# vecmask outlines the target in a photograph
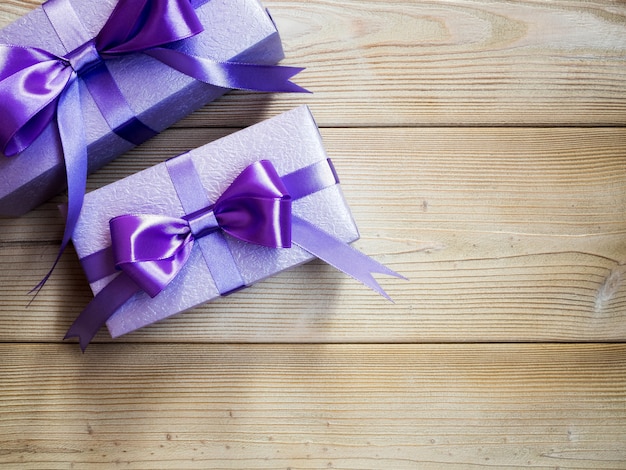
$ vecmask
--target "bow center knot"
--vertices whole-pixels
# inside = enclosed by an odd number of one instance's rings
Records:
[[[184,217],[188,222],[191,232],[195,238],[200,238],[220,229],[219,223],[213,210],[214,205]]]
[[[91,40],[69,53],[66,57],[66,61],[79,76],[83,76],[85,75],[100,65],[103,61],[95,45],[95,41]]]

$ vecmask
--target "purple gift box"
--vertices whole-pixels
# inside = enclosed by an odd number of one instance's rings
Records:
[[[201,33],[165,46],[170,49],[217,61],[232,61],[260,64],[275,64],[284,57],[277,31],[269,15],[257,0],[193,0],[192,4],[204,29]],[[227,92],[228,88],[210,85],[194,79],[145,54],[137,53],[107,61],[108,70],[135,116],[152,130],[159,132],[205,104]],[[13,157],[0,156],[0,216],[19,216],[62,191],[66,183],[63,152],[56,123],[46,126],[41,135],[25,150]],[[86,85],[81,82],[80,102],[84,117],[73,119],[83,121],[88,154],[88,172],[94,171],[140,142],[131,143],[113,132],[89,92],[82,92]],[[0,44],[43,49],[62,58],[68,49],[60,38],[47,13],[40,7],[0,31]],[[68,2],[86,33],[93,37],[100,31],[117,4],[117,0],[56,0],[57,3]],[[58,23],[63,23],[66,17],[62,9],[57,15]],[[136,135],[133,140],[145,140]]]
[[[385,295],[370,273],[377,272],[401,277],[346,244],[358,239],[358,232],[342,192],[333,166],[328,158],[315,122],[307,107],[303,106],[208,144],[87,194],[83,210],[73,237],[73,242],[95,296],[93,311],[84,310],[67,336],[81,336],[81,346],[85,347],[89,340],[81,334],[91,337],[105,320],[112,337],[119,336],[257,282],[281,271],[319,257]],[[162,240],[145,225],[148,217],[155,218],[160,225],[162,217],[187,220],[193,233],[210,232],[209,236],[197,237],[195,245],[189,249],[188,258],[176,276],[148,294],[163,273],[169,274],[172,265],[166,266],[141,289],[137,289],[134,266],[130,271],[115,269],[117,263],[126,264],[124,250],[141,263],[150,255],[152,260],[138,269],[152,270],[154,261],[171,263],[174,258],[166,242],[166,253],[145,255],[139,252],[153,252]],[[290,199],[291,222],[286,222],[292,232],[291,248],[264,246],[244,239],[262,232],[262,222],[275,226],[282,217],[277,205],[273,205],[264,221],[254,220],[259,211],[257,187],[277,177],[286,195],[278,203],[274,197],[272,204],[281,204]],[[239,214],[234,222],[227,218],[235,212],[232,208],[220,208],[220,202],[227,196],[234,201],[240,200],[242,193],[253,200],[242,205],[249,206],[251,215]],[[227,230],[207,232],[207,227],[215,227],[214,213],[221,213],[222,225],[245,223],[242,239]],[[95,329],[86,334],[73,328],[78,323],[92,321]],[[122,241],[115,224],[129,224],[133,226]],[[277,173],[274,177],[258,173],[265,165]],[[98,308],[111,309],[104,317],[98,318]],[[163,231],[172,235],[176,221]],[[284,226],[274,236],[283,239]],[[135,247],[126,247],[132,238]],[[143,236],[137,233],[140,226]]]

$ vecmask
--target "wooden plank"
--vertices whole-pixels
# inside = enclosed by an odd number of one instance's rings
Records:
[[[360,224],[369,224],[379,229],[389,218],[412,232],[437,228],[443,230],[497,232],[534,236],[580,237],[623,233],[626,201],[626,162],[622,156],[626,144],[626,128],[427,128],[409,128],[337,129],[321,129],[327,151],[340,171],[342,186]],[[88,190],[93,190],[232,132],[236,129],[170,129],[90,176]],[[19,219],[0,219],[0,231],[3,241],[59,241],[62,231],[62,220],[57,207],[64,199],[60,197]]]
[[[466,0],[443,2],[332,0],[306,2],[287,0],[269,0],[263,3],[270,8],[283,38],[288,64],[308,67],[297,82],[313,91],[314,95],[271,95],[234,92],[183,121],[182,126],[238,126],[247,125],[303,103],[310,103],[321,126],[496,125],[626,125],[626,11],[624,4],[607,1],[585,3],[563,0],[547,3],[527,1],[513,2],[504,1],[486,2]],[[32,8],[38,1],[13,0],[0,5],[0,25],[6,24]]]
[[[626,9],[624,5],[606,1],[587,3],[564,1],[546,3],[527,1],[465,1],[443,2],[335,0],[313,2],[267,1],[283,38],[288,62],[308,67],[297,82],[314,92],[314,96],[262,96],[236,92],[192,115],[183,125],[203,126],[207,123],[244,122],[249,112],[255,118],[268,116],[302,103],[309,103],[322,126],[499,125],[623,125],[626,121],[626,101],[623,93],[626,67]]]
[[[244,291],[126,337],[128,341],[275,342],[555,341],[624,340],[626,335],[626,169],[623,157],[624,129],[500,129],[323,129],[323,135],[343,181],[344,190],[363,236],[356,246],[410,278],[410,282],[380,279],[397,303],[391,305],[346,276],[318,261],[282,274]],[[42,278],[54,259],[62,226],[60,218],[52,216],[54,203],[20,221],[5,221],[0,252],[0,341],[57,341],[91,296],[74,253],[70,250],[45,289],[29,307],[26,292]],[[178,129],[108,166],[90,180],[93,188],[171,155],[164,149],[198,144],[201,137],[195,131]]]
[[[0,28],[16,20],[38,6],[43,3],[44,0],[5,0],[0,5]]]
[[[120,341],[179,342],[361,342],[570,341],[623,341],[626,337],[626,269],[611,258],[585,253],[586,249],[555,252],[546,247],[543,252],[525,255],[449,258],[449,253],[423,251],[418,245],[391,253],[389,246],[373,238],[356,245],[409,277],[411,281],[381,280],[384,286],[395,301],[392,305],[346,276],[319,262],[314,262],[278,275],[236,294],[210,303],[123,337]],[[47,286],[30,306],[27,291],[36,284],[53,258],[54,249],[50,246],[43,263],[37,258],[42,250],[24,246],[10,253],[1,252],[0,342],[60,341],[72,321],[90,300],[91,295],[77,261],[65,257]],[[623,236],[602,241],[608,246],[623,247]],[[468,249],[463,244],[453,249],[458,256]],[[111,341],[103,331],[96,341]],[[508,236],[498,240],[503,245],[507,244]],[[454,242],[453,236],[445,242]]]
[[[626,465],[626,345],[500,345],[354,346],[338,345],[233,346],[96,345],[83,356],[74,347],[55,345],[0,345],[0,378],[0,464],[4,468],[107,468],[239,468],[258,469],[281,468],[388,468],[392,469],[498,467],[621,469]]]

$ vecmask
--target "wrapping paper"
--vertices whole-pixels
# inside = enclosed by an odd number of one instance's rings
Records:
[[[191,54],[223,61],[232,60],[262,64],[275,64],[284,57],[279,36],[270,17],[257,0],[195,0],[196,11],[205,29],[202,33],[178,43],[173,48]],[[203,105],[217,98],[229,90],[197,81],[146,55],[138,54],[111,61],[106,65],[138,118],[155,130],[161,131]],[[28,149],[16,156],[8,158],[0,155],[0,216],[19,216],[62,191],[66,182],[63,155],[55,125],[50,125]],[[81,94],[89,158],[89,172],[94,171],[131,148],[132,144],[112,132],[87,91]],[[47,17],[40,7],[0,31],[0,43],[45,49],[61,56],[64,50]],[[116,4],[116,0],[71,0],[72,5],[88,32],[95,35],[103,26]]]
[[[214,202],[245,167],[261,160],[270,160],[281,177],[311,165],[327,161],[327,156],[317,127],[307,107],[301,107],[188,152],[195,166],[208,198]],[[109,220],[124,214],[160,214],[182,218],[185,214],[165,162],[92,192],[86,195],[82,213],[73,236],[73,242],[78,256],[83,260],[111,245]],[[200,251],[194,248],[187,263],[169,286],[153,298],[143,292],[137,293],[108,320],[107,326],[112,336],[116,337],[219,297],[219,292]],[[293,213],[343,242],[348,243],[358,239],[358,231],[338,183],[293,201]],[[250,285],[279,272],[313,259],[313,255],[297,246],[286,249],[270,248],[241,241],[227,235],[226,239],[245,284]],[[90,284],[95,296],[112,282],[119,274],[113,274]],[[94,276],[87,272],[88,279]]]

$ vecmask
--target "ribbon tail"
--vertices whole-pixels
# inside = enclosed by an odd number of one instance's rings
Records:
[[[320,259],[361,282],[382,296],[391,301],[390,297],[373,277],[371,273],[379,273],[407,280],[406,278],[369,257],[349,245],[321,230],[312,224],[294,215],[292,219],[292,241]]]
[[[84,352],[87,347],[99,330],[114,313],[136,293],[141,290],[126,274],[122,273],[97,294],[94,298],[80,314],[69,328],[63,340],[74,337],[78,337],[81,350]]]
[[[200,57],[188,55],[179,51],[163,48],[156,48],[145,51],[146,54],[187,75],[198,80],[215,86],[232,89],[266,92],[293,92],[310,93],[309,91],[288,80],[303,70],[303,68],[272,65],[264,65],[230,62],[220,62]]]
[[[88,169],[88,160],[86,139],[83,122],[82,110],[80,100],[80,90],[78,80],[73,80],[58,100],[57,115],[58,127],[64,155],[64,161],[66,169],[68,197],[66,224],[58,254],[51,268],[44,278],[31,291],[39,291],[47,282],[58,263],[71,238],[79,218],[85,194]]]

